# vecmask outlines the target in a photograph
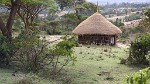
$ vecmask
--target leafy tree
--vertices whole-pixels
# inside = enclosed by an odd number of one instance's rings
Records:
[[[62,10],[66,7],[71,7],[73,4],[73,0],[55,0],[57,4],[58,4],[60,9]]]
[[[52,21],[47,21],[48,28],[46,30],[49,35],[53,35],[57,34],[57,35],[61,33],[61,27],[60,29],[61,25],[61,21],[59,20],[50,20]]]
[[[61,19],[60,18],[61,22],[60,25],[61,23],[62,27],[61,25],[62,29],[69,31],[68,32],[72,30],[74,28],[81,22],[87,18],[87,16],[88,16],[96,12],[97,11],[97,7],[94,3],[88,2],[87,2],[84,0],[70,0],[72,1],[68,0],[56,0],[57,4],[61,7],[58,7],[62,10],[66,7],[71,7],[69,8],[75,11],[74,13],[71,13],[63,15]]]
[[[80,20],[81,22],[81,17],[80,12],[84,10],[84,7],[81,5],[86,1],[84,0],[74,0],[74,4],[73,8],[75,9],[75,13],[79,21]]]
[[[84,1],[86,0],[83,0],[79,1],[79,2],[75,4],[74,9],[75,7],[75,13],[79,21],[82,21],[83,19],[82,15],[83,16],[89,16],[94,13],[97,12],[97,5],[93,3],[89,2]],[[98,5],[98,7],[99,7],[99,6]]]
[[[66,7],[69,7],[75,10],[75,13],[79,20],[81,20],[80,15],[79,14],[82,9],[83,11],[83,7],[82,4],[87,1],[83,0],[56,0],[57,4],[59,5],[61,10],[62,10]]]
[[[1,15],[0,16],[0,30],[1,30],[3,35],[9,37],[7,38],[11,38],[12,36],[12,28],[15,18],[16,14],[18,14],[23,21],[25,25],[25,28],[28,32],[28,28],[27,27],[31,26],[32,23],[34,19],[41,10],[43,10],[43,6],[45,9],[45,5],[50,4],[48,3],[52,3],[52,0],[1,0],[0,3],[1,4],[5,6],[6,8],[10,9],[10,11],[8,15],[8,20],[7,18],[6,24]]]
[[[63,8],[70,6],[71,6],[70,10],[71,9],[76,11],[73,13],[69,13],[64,15],[60,18],[58,18],[57,14],[56,16],[57,12],[54,11],[53,14],[51,14],[49,15],[47,20],[48,20],[46,23],[53,22],[53,23],[57,21],[57,24],[59,24],[59,27],[58,25],[54,27],[54,26],[52,27],[51,25],[47,26],[51,28],[48,28],[46,30],[48,29],[48,33],[49,31],[50,30],[57,29],[55,30],[59,29],[63,32],[65,32],[62,34],[72,31],[73,29],[74,28],[82,21],[86,19],[87,17],[88,16],[96,12],[97,8],[97,7],[94,3],[88,2],[87,2],[84,0],[73,0],[70,2],[67,3],[70,4],[75,4],[73,5],[65,5],[64,3]],[[56,1],[59,6],[63,4],[63,2],[68,1],[66,0],[58,0]],[[48,21],[50,20],[54,20],[52,21]],[[57,18],[57,20],[54,19]],[[68,32],[66,32],[67,30]],[[59,20],[61,21],[58,21]],[[56,27],[58,28],[55,28]]]
[[[74,7],[74,8],[78,5],[80,5],[86,1],[84,0],[55,0],[57,4],[58,4],[60,9],[62,10],[66,7],[72,7],[70,8]]]
[[[72,13],[70,14],[66,14],[64,15],[62,20],[64,21],[63,24],[65,25],[65,29],[69,31],[70,28],[73,28],[77,26],[80,22],[76,15],[77,14]]]
[[[96,12],[97,10],[97,5],[93,3],[89,2],[85,2],[81,5],[84,7],[83,15],[84,14],[88,16]]]
[[[1,64],[8,64],[10,61],[10,59],[13,55],[14,54],[12,50],[16,50],[15,49],[13,45],[16,41],[14,43],[14,39],[12,39],[12,29],[14,24],[14,28],[16,26],[23,25],[21,24],[17,24],[18,17],[15,16],[19,15],[20,17],[27,26],[29,28],[30,26],[34,26],[35,25],[32,25],[36,23],[32,23],[37,16],[38,13],[49,5],[53,7],[51,4],[52,2],[52,0],[44,0],[46,1],[42,0],[0,0],[1,7],[2,5],[4,9],[5,8],[8,8],[9,10],[9,11],[5,13],[8,14],[8,17],[5,21],[5,17],[3,18],[2,16],[3,14],[0,15],[0,29],[2,33],[2,36],[0,36],[0,45],[1,43],[0,48],[1,48],[0,51],[0,60]],[[9,40],[6,38],[10,38]],[[13,23],[16,22],[16,24]],[[25,34],[28,32],[24,33]],[[4,36],[6,37],[3,37]]]
[[[7,19],[5,19],[6,17],[3,18],[3,15],[5,14],[0,14],[0,30],[2,33],[2,35],[0,35],[0,61],[1,65],[9,65],[10,59],[12,55],[13,51],[13,47],[14,47],[10,42],[10,40],[12,36],[12,28],[15,18],[17,10],[19,7],[20,2],[21,4],[21,0],[0,0],[0,5],[4,8],[9,7],[7,8],[11,10],[4,15],[7,15],[8,13]],[[9,41],[8,39],[9,37]]]
[[[52,0],[36,0],[38,1],[32,0],[34,1],[30,0],[29,1],[27,0],[20,5],[18,10],[17,13],[19,15],[23,22],[25,26],[25,30],[26,34],[28,34],[30,29],[32,29],[28,27],[33,27],[34,25],[33,21],[34,21],[40,11],[41,13],[42,10],[46,10],[47,6],[49,6],[49,8],[53,8],[52,4]]]

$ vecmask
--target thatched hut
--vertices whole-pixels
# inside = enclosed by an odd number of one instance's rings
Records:
[[[108,45],[106,44],[111,45],[115,45],[116,43],[116,37],[123,32],[117,27],[110,22],[103,16],[99,13],[98,12],[92,15],[82,22],[73,30],[73,34],[78,35],[78,42],[82,44],[97,44]]]

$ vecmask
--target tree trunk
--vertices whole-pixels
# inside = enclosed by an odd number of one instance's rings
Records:
[[[11,8],[8,18],[6,25],[5,24],[0,16],[0,29],[2,32],[2,34],[8,38],[11,38],[12,36],[12,28],[15,18],[17,11],[19,7],[19,5],[21,1],[22,0],[14,0],[16,1],[12,0],[11,1],[11,5],[12,3]]]
[[[27,36],[28,36],[30,32],[29,31],[29,27],[30,25],[28,20],[26,20],[25,24],[24,22],[25,26],[25,32]]]
[[[77,11],[75,13],[79,21],[81,21],[81,17],[80,17],[78,9],[74,10]]]
[[[6,27],[8,31],[7,33],[7,37],[10,38],[12,37],[12,28],[15,18],[15,16],[19,7],[19,4],[21,0],[16,0],[14,3],[13,0],[11,0],[12,5],[11,9],[8,20],[7,21]]]

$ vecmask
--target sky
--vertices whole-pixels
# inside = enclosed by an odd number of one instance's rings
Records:
[[[107,2],[110,3],[116,3],[127,2],[131,3],[135,2],[136,3],[137,1],[137,3],[141,2],[139,3],[144,3],[149,2],[150,4],[150,0],[92,0],[88,0],[86,1],[97,3],[97,1],[100,3],[98,4],[106,4]]]

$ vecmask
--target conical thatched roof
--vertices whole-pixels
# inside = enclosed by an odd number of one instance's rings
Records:
[[[103,16],[99,13],[98,12],[89,17],[78,25],[73,31],[73,33],[77,35],[92,34],[108,35],[115,35],[120,34],[123,32],[121,30],[110,22]]]

